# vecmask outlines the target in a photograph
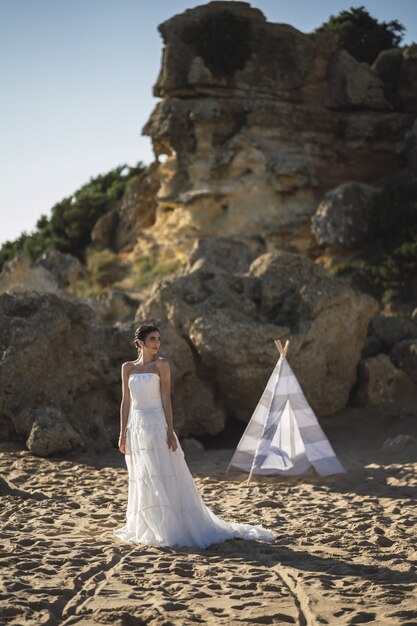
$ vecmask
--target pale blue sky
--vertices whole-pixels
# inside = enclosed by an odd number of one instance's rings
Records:
[[[31,231],[40,215],[49,212],[54,203],[71,194],[91,177],[124,163],[133,165],[139,160],[149,163],[153,157],[149,138],[141,137],[141,130],[157,101],[152,95],[152,87],[159,71],[162,43],[157,28],[159,23],[184,10],[205,3],[183,0],[12,0],[0,0],[0,78],[1,82],[0,153],[0,243],[15,238],[24,230]],[[269,21],[290,23],[301,31],[310,32],[333,14],[353,6],[363,6],[379,20],[397,19],[407,27],[405,42],[417,41],[417,0],[362,0],[356,3],[352,0],[252,0],[251,5],[262,10]]]

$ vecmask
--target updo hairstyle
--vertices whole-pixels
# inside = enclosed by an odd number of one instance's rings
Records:
[[[152,325],[146,324],[141,326],[136,329],[135,334],[134,344],[139,351],[142,350],[138,340],[144,341],[149,334],[153,332],[160,332],[158,327]]]

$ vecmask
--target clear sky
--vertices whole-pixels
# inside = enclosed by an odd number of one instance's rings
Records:
[[[49,215],[52,206],[94,176],[123,163],[132,165],[141,160],[148,164],[153,157],[149,138],[141,136],[141,130],[157,101],[151,93],[160,66],[162,42],[156,26],[174,15],[205,2],[177,0],[0,0],[0,70],[1,92],[0,135],[0,243],[17,237],[24,230],[30,233],[42,213]],[[417,41],[417,0],[318,0],[252,0],[251,5],[262,10],[269,21],[288,23],[305,32],[310,32],[330,16],[353,6],[363,6],[378,20],[398,19],[407,29],[405,42]]]

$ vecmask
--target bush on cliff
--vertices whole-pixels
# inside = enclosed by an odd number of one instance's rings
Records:
[[[398,47],[402,41],[405,28],[401,23],[396,20],[380,22],[374,18],[362,6],[356,8],[352,7],[348,10],[341,11],[337,16],[331,15],[327,22],[323,23],[315,32],[331,32],[338,35],[341,47],[345,49],[360,62],[366,62],[371,64],[382,50]]]
[[[6,261],[14,257],[19,251],[26,251],[32,259],[37,259],[47,248],[53,248],[65,253],[71,253],[84,262],[86,248],[91,242],[91,231],[98,218],[108,211],[116,207],[122,197],[129,182],[143,170],[144,166],[140,161],[135,167],[121,165],[102,175],[92,178],[71,196],[65,198],[52,207],[50,217],[44,214],[38,219],[35,230],[31,233],[23,232],[15,241],[7,241],[0,247],[0,270]]]

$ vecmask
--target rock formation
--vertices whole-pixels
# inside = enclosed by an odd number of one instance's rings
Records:
[[[22,252],[4,264],[0,276],[0,293],[35,291],[42,292],[57,293],[71,286],[85,272],[81,263],[74,255],[66,254],[49,248],[37,261],[32,261],[28,253]]]
[[[351,398],[353,404],[365,405],[370,404],[377,404],[402,398],[417,398],[417,326],[416,319],[410,319],[398,316],[391,316],[376,314],[370,323],[358,368],[357,382],[352,389]]]
[[[374,333],[378,338],[382,344],[383,347],[390,351],[398,343],[407,339],[417,339],[417,324],[415,320],[399,317],[388,316],[380,314],[378,314],[373,319],[369,329],[371,334]]]
[[[127,251],[133,248],[140,233],[154,224],[157,203],[156,196],[160,185],[158,171],[158,165],[155,161],[134,178],[128,185],[121,202],[117,209],[110,210],[98,219],[92,232],[92,241],[97,245],[117,251],[122,250]]]
[[[382,51],[372,65],[372,69],[375,75],[381,79],[383,85],[384,93],[386,98],[396,110],[408,112],[415,116],[417,112],[417,43],[402,49],[392,49]]]
[[[374,200],[379,190],[372,186],[363,183],[347,182],[326,193],[315,214],[312,218],[312,230],[318,243],[330,245],[334,247],[345,246],[349,248],[362,244],[370,237],[369,226]]]
[[[395,344],[391,353],[391,358],[394,364],[401,369],[417,384],[417,339],[404,339]]]
[[[358,383],[353,396],[353,402],[358,405],[381,404],[381,403],[409,397],[415,399],[417,396],[417,386],[406,373],[395,367],[388,355],[384,354],[379,355],[361,360],[358,370]]]
[[[165,43],[161,71],[154,89],[155,95],[161,98],[143,132],[151,137],[159,165],[160,185],[155,225],[139,236],[138,248],[145,250],[152,244],[163,252],[185,259],[197,237],[229,236],[246,242],[256,254],[280,248],[310,254],[316,245],[309,222],[324,193],[349,180],[378,186],[399,168],[398,148],[414,120],[410,105],[417,89],[410,86],[398,110],[391,98],[381,60],[373,68],[353,58],[339,47],[331,34],[304,34],[287,25],[268,23],[260,11],[243,2],[211,2],[175,16],[158,27]],[[413,56],[400,53],[405,85],[407,76],[413,72]]]
[[[97,324],[93,310],[87,305],[61,298],[56,295],[30,292],[22,294],[0,294],[0,430],[3,438],[23,437],[30,449],[37,454],[49,454],[82,446],[93,452],[115,444],[119,433],[119,409],[121,396],[120,369],[122,361],[136,357],[132,342],[133,328],[125,329]]]
[[[135,359],[137,355],[133,344],[134,322],[113,326],[99,323],[93,308],[76,300],[64,299],[54,294],[28,292],[0,295],[0,436],[4,439],[23,438],[30,450],[36,454],[45,455],[73,450],[81,447],[95,452],[116,444],[120,428],[121,379],[120,368],[123,361]],[[224,426],[224,414],[221,410],[222,400],[215,398],[210,382],[199,378],[196,373],[197,365],[188,342],[180,339],[169,327],[164,334],[164,345],[171,362],[174,382],[178,388],[173,395],[173,405],[176,418],[175,428],[179,436],[190,434],[216,434]]]
[[[177,360],[186,359],[178,371],[190,370],[188,382],[174,377],[175,395],[183,397],[184,412],[193,423],[196,419],[194,413],[205,407],[207,424],[216,416],[217,425],[213,425],[213,431],[222,429],[221,416],[232,415],[243,421],[248,421],[278,356],[273,342],[273,338],[291,339],[288,357],[310,403],[319,416],[332,414],[345,405],[352,385],[356,379],[356,370],[369,322],[379,307],[371,297],[358,294],[302,255],[287,252],[265,253],[251,262],[247,247],[241,243],[241,259],[247,259],[247,266],[232,270],[228,261],[227,243],[224,239],[219,242],[221,254],[216,250],[218,240],[205,241],[204,249],[192,254],[190,265],[183,275],[158,285],[151,298],[139,308],[136,317],[137,321],[149,320],[159,324],[164,342],[166,333],[169,345],[167,352],[175,362],[179,348],[183,350]],[[213,410],[219,400],[222,413],[219,419]],[[231,241],[231,254],[236,254],[237,241]],[[209,390],[199,397],[201,386]],[[192,388],[200,390],[192,394]]]

